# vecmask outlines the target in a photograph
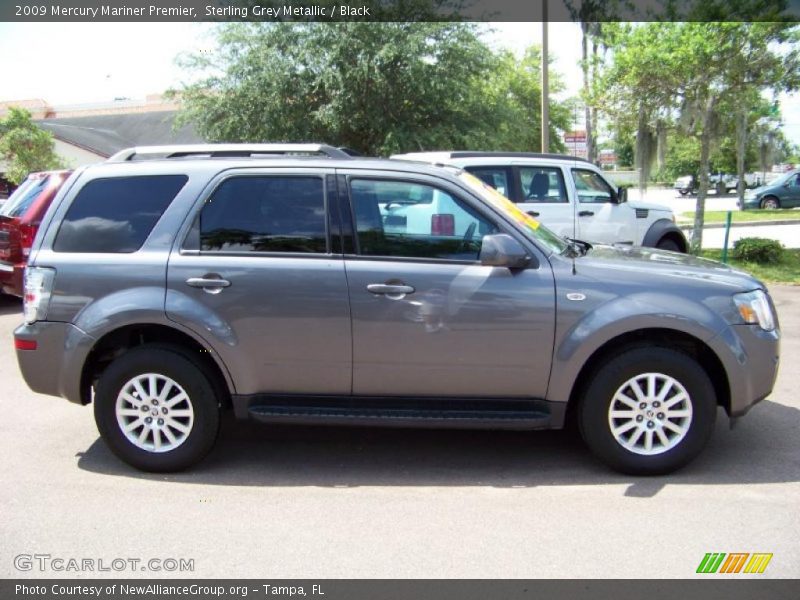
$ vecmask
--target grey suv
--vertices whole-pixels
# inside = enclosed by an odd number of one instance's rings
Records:
[[[141,470],[181,470],[199,461],[215,444],[222,409],[232,407],[237,417],[279,423],[534,429],[559,428],[575,419],[589,448],[613,468],[633,474],[667,473],[687,463],[701,451],[711,435],[719,405],[734,419],[771,392],[777,372],[780,334],[773,305],[762,283],[722,264],[657,249],[599,246],[559,237],[480,180],[458,168],[354,157],[327,146],[229,146],[135,148],[72,174],[46,214],[31,252],[25,279],[24,323],[14,332],[18,359],[25,380],[34,391],[93,406],[99,432],[116,455]],[[394,205],[436,204],[426,223],[403,221]]]

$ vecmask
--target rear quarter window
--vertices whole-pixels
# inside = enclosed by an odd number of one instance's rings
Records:
[[[0,210],[0,215],[11,217],[19,217],[23,216],[37,198],[47,187],[50,177],[46,176],[41,178],[28,179],[17,189],[5,203]]]
[[[139,250],[166,209],[188,180],[186,175],[156,175],[99,179],[91,181],[80,190],[68,209],[57,234],[53,249],[57,252],[90,253],[130,253]]]

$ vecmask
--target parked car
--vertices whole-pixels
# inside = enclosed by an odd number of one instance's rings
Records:
[[[682,176],[677,179],[674,184],[674,189],[682,195],[694,194],[697,190],[697,184],[693,175],[687,175],[686,176]]]
[[[759,208],[766,209],[791,208],[800,206],[800,170],[794,170],[765,185],[750,191],[745,195],[744,200],[740,205],[740,209],[755,209]]]
[[[449,151],[445,152],[425,152],[394,155],[393,159],[410,160],[452,165],[463,168],[491,186],[516,203],[524,211],[537,218],[560,236],[583,239],[591,243],[640,245],[686,253],[688,246],[685,236],[676,225],[673,212],[666,206],[641,202],[628,202],[626,188],[618,188],[609,182],[602,171],[592,163],[578,158],[551,154]],[[439,210],[435,203],[426,205],[392,206],[391,218],[430,219]]]
[[[55,196],[71,172],[66,171],[31,173],[0,208],[0,290],[5,293],[19,296],[23,296],[23,273],[33,241],[43,216]]]
[[[716,192],[717,196],[726,193],[732,193],[737,191],[739,179],[737,175],[717,173],[719,174],[709,174],[709,190]],[[674,184],[674,189],[682,195],[696,194],[698,190],[699,184],[696,178],[692,175],[687,175],[677,178]],[[745,189],[755,187],[761,184],[761,175],[754,173],[744,173]]]
[[[25,279],[24,323],[14,331],[16,354],[25,381],[34,391],[92,405],[101,436],[118,457],[141,470],[172,471],[193,466],[215,445],[222,410],[231,407],[237,417],[268,423],[488,428],[527,430],[558,428],[575,419],[588,446],[613,469],[636,474],[666,473],[685,465],[699,453],[711,435],[719,406],[734,420],[771,393],[777,372],[780,334],[774,306],[764,285],[749,275],[713,261],[652,248],[595,245],[564,239],[479,179],[464,170],[405,161],[356,158],[334,148],[314,145],[214,145],[130,149],[98,165],[80,168],[48,210],[33,244]],[[408,220],[406,229],[388,219],[387,204],[416,205],[437,199],[448,208],[422,228]]]

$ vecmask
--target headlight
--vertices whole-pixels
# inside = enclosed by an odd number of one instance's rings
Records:
[[[745,323],[752,324],[758,324],[764,331],[772,331],[775,327],[775,321],[769,301],[765,292],[759,289],[750,292],[737,294],[733,296],[733,300],[739,312]]]

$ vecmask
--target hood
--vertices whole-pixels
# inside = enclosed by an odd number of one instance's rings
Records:
[[[690,255],[643,247],[595,245],[585,256],[576,259],[576,268],[578,272],[611,281],[617,278],[633,283],[637,281],[645,282],[649,285],[678,285],[682,284],[725,287],[733,291],[748,291],[765,286],[746,272],[734,269],[720,262]]]
[[[669,207],[664,205],[645,202],[643,201],[636,200],[634,201],[628,201],[628,204],[634,209],[645,209],[650,210],[661,211],[669,213],[672,213],[672,209]]]
[[[770,184],[767,184],[745,191],[745,197],[750,197],[760,195],[774,188],[775,186]]]

